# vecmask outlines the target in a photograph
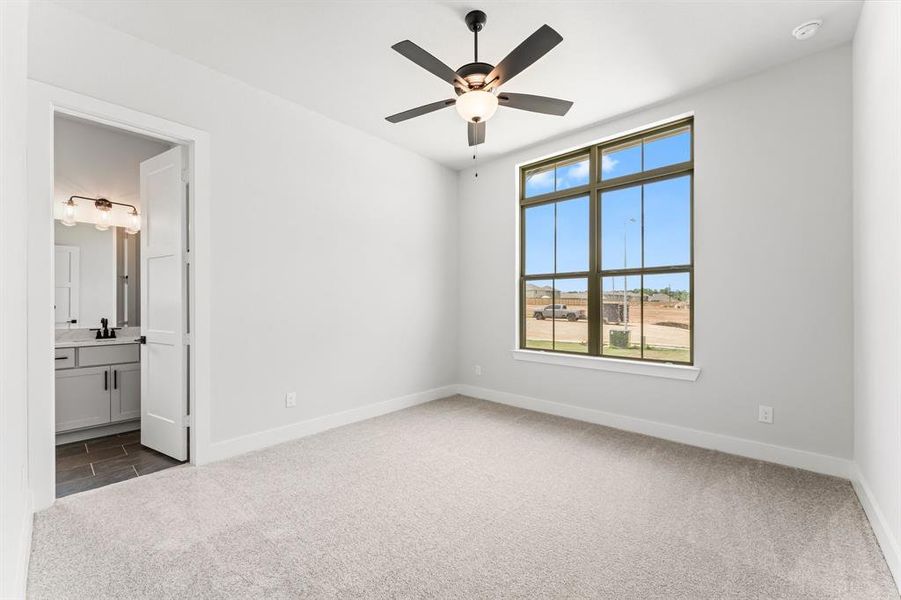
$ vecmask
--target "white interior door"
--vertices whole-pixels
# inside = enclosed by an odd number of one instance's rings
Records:
[[[185,328],[185,269],[184,265],[186,186],[182,179],[183,165],[182,148],[176,147],[140,164],[140,189],[142,210],[140,266],[141,314],[141,331],[146,340],[141,352],[141,443],[178,460],[187,460],[187,434],[185,420],[187,412],[187,390]]]
[[[56,245],[54,258],[55,278],[55,321],[58,326],[68,324],[77,323],[79,311],[79,269],[80,249],[75,246]]]

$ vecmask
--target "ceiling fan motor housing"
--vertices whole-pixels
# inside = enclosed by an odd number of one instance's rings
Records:
[[[459,76],[468,82],[470,90],[479,89],[484,85],[487,75],[494,69],[494,65],[482,62],[472,62],[461,66],[456,72]],[[469,90],[462,89],[458,82],[454,84],[455,90],[458,96]]]
[[[483,11],[477,10],[472,10],[465,17],[465,22],[470,31],[475,32],[479,31],[483,28],[487,21],[487,15]]]

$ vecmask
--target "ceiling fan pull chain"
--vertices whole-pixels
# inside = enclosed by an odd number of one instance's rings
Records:
[[[475,166],[474,178],[478,178],[478,145],[474,146],[474,151],[473,158]]]

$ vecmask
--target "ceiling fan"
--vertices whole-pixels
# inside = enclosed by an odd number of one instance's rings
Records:
[[[465,18],[466,25],[474,35],[474,61],[464,65],[455,71],[428,52],[407,39],[392,46],[396,51],[428,71],[454,86],[457,97],[428,104],[386,117],[387,122],[396,123],[427,114],[454,105],[462,118],[468,122],[468,140],[471,147],[485,142],[486,122],[496,112],[498,105],[527,111],[560,116],[565,115],[574,102],[553,98],[527,94],[500,92],[499,88],[539,59],[563,40],[562,36],[546,24],[542,26],[514,49],[497,66],[478,61],[478,36],[488,19],[484,12],[476,10],[468,13]]]

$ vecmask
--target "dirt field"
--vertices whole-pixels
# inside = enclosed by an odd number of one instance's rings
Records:
[[[644,321],[645,357],[687,361],[687,353],[690,343],[690,308],[683,304],[645,302]],[[526,309],[526,338],[530,347],[551,348],[554,333],[558,349],[587,352],[588,321],[569,322],[563,319],[552,319],[538,320],[533,317],[534,312],[547,306],[545,302],[540,304],[529,304]],[[630,356],[639,354],[641,306],[638,302],[629,304],[631,343],[634,349],[623,349],[605,348],[604,354]],[[602,331],[603,345],[608,348],[610,331],[623,329],[622,323],[604,323]]]

